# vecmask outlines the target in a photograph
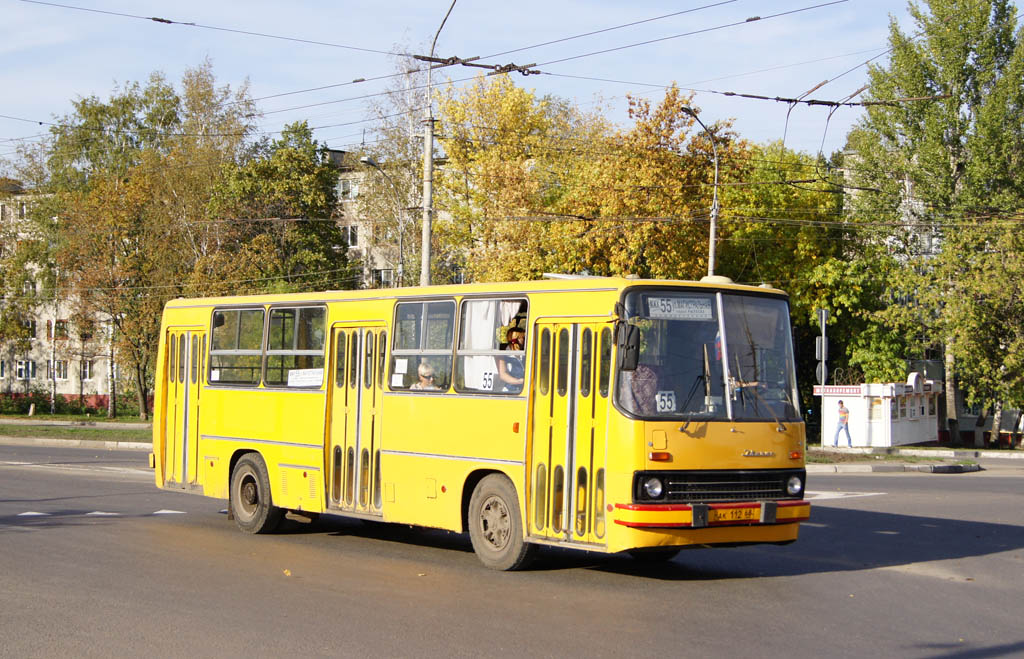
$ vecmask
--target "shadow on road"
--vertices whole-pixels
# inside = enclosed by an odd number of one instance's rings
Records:
[[[747,547],[684,550],[671,561],[653,564],[635,560],[626,554],[612,555],[545,547],[531,569],[535,571],[589,569],[666,580],[718,580],[800,575],[863,570],[925,562],[976,557],[1024,548],[1024,527],[1006,524],[957,520],[842,509],[820,506],[815,511],[813,526],[805,525],[797,542],[788,546],[755,545]],[[467,535],[417,527],[370,522],[334,517],[324,517],[316,523],[306,524],[290,521],[282,533],[326,533],[339,539],[350,536],[467,552],[473,551]]]

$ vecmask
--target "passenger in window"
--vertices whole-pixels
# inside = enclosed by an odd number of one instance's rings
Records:
[[[509,393],[518,393],[522,390],[525,372],[523,358],[520,354],[497,358],[498,376],[502,384],[502,392]],[[506,333],[506,341],[505,350],[514,351],[520,351],[524,350],[525,331],[518,327],[511,327]]]
[[[424,361],[418,365],[418,381],[412,384],[410,389],[415,390],[438,390],[439,388],[435,383],[435,375],[433,367],[428,363]]]

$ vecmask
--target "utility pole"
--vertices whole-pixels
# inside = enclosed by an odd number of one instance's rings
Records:
[[[819,385],[825,385],[828,380],[828,371],[827,362],[828,358],[827,321],[829,317],[829,313],[827,309],[821,308],[817,310],[821,334],[815,338],[815,356],[818,361],[816,369],[816,378]]]
[[[719,182],[719,170],[717,148],[713,134],[701,120],[696,111],[692,108],[685,106],[681,109],[695,119],[708,136],[713,149],[714,177],[713,199],[710,214],[709,246],[708,255],[708,276],[715,276],[716,239],[717,222],[719,210],[718,192]]]
[[[427,72],[426,97],[426,112],[424,138],[422,230],[421,241],[421,262],[420,285],[427,286],[431,284],[431,268],[432,202],[432,191],[434,136],[434,119],[432,113],[431,72],[432,67],[428,65]],[[451,5],[436,33],[431,46],[430,57],[433,58],[438,37],[454,7],[457,0],[453,0]]]

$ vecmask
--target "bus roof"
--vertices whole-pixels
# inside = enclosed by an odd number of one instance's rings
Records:
[[[633,287],[656,286],[719,289],[785,296],[785,291],[765,285],[755,286],[735,283],[725,277],[706,277],[700,281],[648,279],[624,277],[576,276],[572,277],[508,282],[492,282],[392,288],[343,290],[332,290],[298,293],[265,294],[195,298],[175,298],[167,303],[167,309],[182,306],[215,306],[264,302],[315,302],[351,300],[392,299],[411,297],[444,297],[491,293],[512,294],[521,294],[551,292],[615,291]]]

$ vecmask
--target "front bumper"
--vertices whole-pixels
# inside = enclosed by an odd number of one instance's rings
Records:
[[[631,528],[666,529],[683,528],[692,529],[725,526],[753,526],[796,523],[809,519],[811,504],[804,500],[787,500],[735,503],[685,504],[615,504],[615,523]]]

